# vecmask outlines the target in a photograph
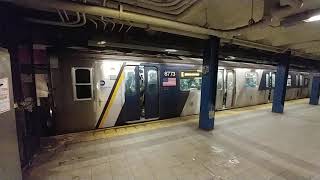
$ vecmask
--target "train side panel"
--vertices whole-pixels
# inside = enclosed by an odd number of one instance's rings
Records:
[[[268,102],[269,92],[269,90],[265,89],[259,89],[262,82],[263,73],[263,69],[258,69],[238,68],[233,69],[236,73],[236,87],[234,104],[232,108],[242,107],[261,104],[266,103]]]

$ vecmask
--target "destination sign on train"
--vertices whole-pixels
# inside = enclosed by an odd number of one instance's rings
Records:
[[[201,73],[196,71],[182,71],[180,72],[181,78],[192,77],[201,77]]]

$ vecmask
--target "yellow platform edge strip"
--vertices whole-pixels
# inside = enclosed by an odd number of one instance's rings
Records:
[[[64,139],[68,137],[78,137],[76,138],[71,138],[73,143],[94,140],[103,138],[107,138],[114,137],[124,135],[133,134],[161,128],[170,127],[194,121],[196,122],[198,119],[198,115],[194,115],[190,116],[184,117],[179,117],[168,119],[159,120],[141,123],[122,126],[116,127],[103,128],[103,129],[87,131],[67,134],[50,137],[56,139]],[[254,106],[219,111],[216,113],[216,117],[219,118],[230,116],[238,115],[243,113],[256,111],[259,110],[267,109],[272,107],[272,103],[263,104]],[[286,102],[287,105],[291,105],[302,104],[307,103],[307,99],[300,99],[296,100],[291,100]],[[118,90],[119,87],[115,89]],[[120,80],[119,83],[120,85]]]

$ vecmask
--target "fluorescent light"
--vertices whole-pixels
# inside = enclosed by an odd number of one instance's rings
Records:
[[[320,15],[315,15],[305,20],[302,21],[306,22],[309,22],[320,21]]]
[[[224,59],[226,60],[235,60],[237,58],[233,56],[229,56]]]
[[[166,52],[173,53],[179,51],[175,49],[165,49],[164,51]]]
[[[98,45],[102,45],[106,44],[106,41],[98,41],[97,43]]]

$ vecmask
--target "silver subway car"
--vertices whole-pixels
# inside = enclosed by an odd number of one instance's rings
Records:
[[[51,59],[51,80],[53,92],[55,121],[57,134],[82,131],[117,126],[146,121],[198,114],[200,109],[202,61],[197,59],[168,59],[151,57],[99,55],[91,56],[68,54],[64,54]],[[272,66],[221,61],[219,65],[217,88],[216,110],[221,110],[256,105],[271,102],[275,83],[276,69]],[[286,100],[304,98],[309,95],[309,82],[311,78],[308,73],[293,70],[289,72]]]

